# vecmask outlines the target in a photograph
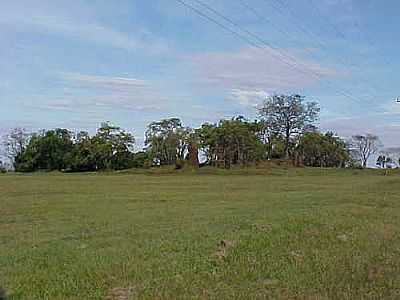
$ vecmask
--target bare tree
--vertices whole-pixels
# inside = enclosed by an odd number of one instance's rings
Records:
[[[260,116],[265,119],[266,122],[271,125],[276,133],[283,135],[285,142],[285,152],[286,158],[289,158],[289,152],[290,142],[292,137],[301,134],[317,120],[319,116],[320,108],[316,102],[310,102],[304,103],[304,97],[297,95],[276,95],[266,99],[259,111]]]
[[[363,168],[366,168],[368,160],[370,156],[378,152],[379,148],[383,146],[382,145],[378,136],[370,134],[364,135],[356,135],[351,138],[350,143],[350,147],[351,151],[355,158],[359,160]]]
[[[13,163],[14,163],[15,159],[19,154],[23,152],[30,139],[30,135],[25,129],[21,128],[15,128],[11,130],[11,132],[4,137],[4,145],[6,154],[9,160]]]

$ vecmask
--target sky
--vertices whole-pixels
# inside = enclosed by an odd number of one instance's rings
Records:
[[[187,126],[198,126],[202,123],[242,115],[252,119],[257,117],[257,106],[269,95],[285,93],[303,94],[308,101],[318,101],[321,107],[320,130],[331,130],[343,137],[358,133],[371,133],[379,136],[386,147],[399,147],[400,105],[394,99],[400,95],[398,70],[400,65],[398,30],[400,2],[393,0],[163,0],[85,0],[2,0],[0,14],[0,132],[5,132],[14,127],[24,127],[30,130],[59,127],[92,132],[104,121],[109,121],[134,133],[140,146],[146,126],[151,121],[178,116]]]

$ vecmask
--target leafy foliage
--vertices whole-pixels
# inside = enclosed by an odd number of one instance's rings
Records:
[[[285,157],[289,159],[290,151],[290,147],[291,139],[301,134],[313,127],[313,123],[318,119],[320,108],[316,102],[310,102],[304,103],[304,97],[299,95],[276,95],[266,99],[259,111],[260,115],[270,127],[272,131],[275,135],[279,135],[284,138],[285,152]]]
[[[96,135],[91,138],[87,132],[80,132],[74,138],[71,132],[65,129],[58,129],[46,131],[32,135],[28,144],[21,153],[16,156],[14,165],[16,170],[24,172],[43,170],[93,171],[111,169],[117,170],[131,167],[133,164],[133,155],[132,151],[135,140],[133,136],[120,128],[104,122],[98,130]]]
[[[234,165],[245,165],[262,159],[264,152],[264,146],[257,136],[257,132],[259,128],[257,123],[250,123],[242,117],[238,117],[230,120],[222,120],[217,124],[205,124],[197,131],[200,139],[200,145],[207,157],[207,161],[210,165],[228,168]]]
[[[44,131],[37,134],[33,134],[27,146],[15,158],[15,169],[18,171],[51,170],[61,170],[67,168],[67,155],[72,151],[73,147],[71,132],[65,129],[59,129]]]
[[[156,165],[173,165],[179,160],[184,160],[188,149],[188,140],[190,132],[190,129],[183,126],[181,120],[177,118],[172,118],[168,119],[164,119],[160,121],[149,124],[146,134],[145,144],[150,157]]]
[[[320,108],[316,102],[305,102],[305,98],[299,95],[276,95],[266,99],[259,110],[260,120],[250,121],[241,116],[230,119],[223,119],[216,123],[205,123],[196,129],[185,127],[179,118],[169,118],[149,123],[145,135],[145,148],[141,151],[134,153],[135,137],[130,133],[109,123],[103,123],[93,137],[84,131],[74,134],[68,130],[59,128],[28,135],[24,129],[15,129],[6,137],[5,146],[16,171],[59,170],[74,172],[85,171],[118,170],[133,168],[147,168],[153,166],[174,166],[178,169],[189,165],[196,168],[202,165],[208,165],[228,169],[234,166],[246,166],[263,160],[280,159],[291,160],[297,164],[314,167],[358,167],[358,162],[365,168],[368,159],[380,146],[379,138],[370,134],[354,136],[348,145],[342,140],[330,132],[324,134],[319,132],[314,123],[318,120]],[[383,166],[388,163],[381,158],[377,164]],[[206,161],[200,164],[200,157]]]
[[[297,147],[298,159],[303,165],[314,167],[343,167],[350,161],[350,156],[344,141],[337,137],[335,137],[333,133],[329,132],[325,134],[317,132],[308,132],[302,136]]]

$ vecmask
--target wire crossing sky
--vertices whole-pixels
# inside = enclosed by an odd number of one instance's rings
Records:
[[[254,119],[257,115],[256,107],[266,96],[278,93],[298,93],[320,103],[322,110],[320,124],[322,130],[333,130],[344,137],[357,133],[371,133],[380,135],[386,147],[399,146],[400,104],[394,100],[400,96],[398,71],[400,64],[398,52],[400,41],[396,37],[400,22],[396,12],[400,9],[399,1],[359,0],[153,0],[92,1],[4,0],[0,13],[0,101],[3,113],[0,119],[0,131],[4,133],[10,128],[18,126],[34,130],[57,127],[93,131],[102,121],[110,121],[134,132],[140,145],[143,140],[144,127],[152,121],[168,117],[180,117],[186,125],[197,126],[206,121],[210,122],[239,115]]]

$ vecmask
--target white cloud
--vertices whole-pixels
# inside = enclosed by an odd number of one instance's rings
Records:
[[[303,59],[300,55],[301,51],[296,51],[290,52],[286,50],[278,51],[273,49],[265,48],[264,50],[251,48],[245,48],[235,52],[218,52],[206,53],[194,55],[188,58],[193,67],[196,79],[194,79],[196,85],[211,87],[222,88],[229,94],[228,99],[236,102],[240,105],[249,108],[257,105],[270,94],[286,92],[293,92],[298,90],[315,84],[322,78],[340,75],[336,70],[324,67],[314,62]],[[296,65],[288,64],[287,56],[295,57]]]
[[[61,8],[56,10],[50,5],[35,6],[28,2],[25,8],[18,6],[9,5],[0,15],[0,24],[6,25],[13,30],[20,30],[30,32],[35,32],[41,34],[54,34],[82,40],[88,42],[92,42],[116,48],[128,50],[144,49],[150,53],[159,53],[167,50],[168,48],[166,41],[156,37],[146,30],[140,28],[136,28],[130,33],[122,32],[101,23],[88,13],[78,12],[70,11],[69,13]],[[23,8],[29,12],[29,17],[23,13]],[[4,31],[6,26],[3,26]]]
[[[133,78],[119,77],[113,77],[93,75],[89,75],[77,73],[65,73],[63,77],[68,80],[96,86],[101,86],[109,88],[114,88],[118,89],[123,88],[143,88],[148,86],[148,84],[145,80]]]
[[[155,84],[142,79],[114,76],[107,76],[91,75],[76,73],[61,73],[64,84],[66,93],[54,99],[44,101],[42,97],[38,96],[36,101],[25,103],[25,106],[41,109],[48,109],[67,112],[76,112],[95,113],[100,111],[121,110],[144,112],[148,112],[161,111],[169,101],[160,91],[159,87]]]
[[[370,133],[378,135],[383,143],[387,147],[399,147],[399,131],[400,123],[382,118],[383,114],[367,114],[353,117],[343,117],[331,119],[323,119],[320,121],[322,130],[327,130],[336,132],[341,136],[347,138],[353,135]]]
[[[193,66],[199,77],[198,83],[223,87],[231,90],[254,91],[252,92],[263,91],[270,93],[301,88],[315,84],[319,80],[315,77],[337,76],[337,72],[333,69],[323,67],[314,62],[308,61],[299,57],[296,58],[296,67],[288,63],[287,59],[282,59],[282,52],[286,55],[295,56],[287,51],[277,52],[272,49],[265,48],[265,50],[249,48],[245,48],[237,52],[225,52],[207,53],[195,55],[189,58]]]
[[[383,114],[388,115],[396,115],[400,114],[400,103],[396,102],[395,98],[394,100],[388,103],[383,104],[381,107],[382,108],[384,112]]]
[[[255,107],[268,97],[270,94],[265,91],[261,90],[251,90],[233,89],[231,92],[231,99],[238,102],[241,105],[247,107]]]

